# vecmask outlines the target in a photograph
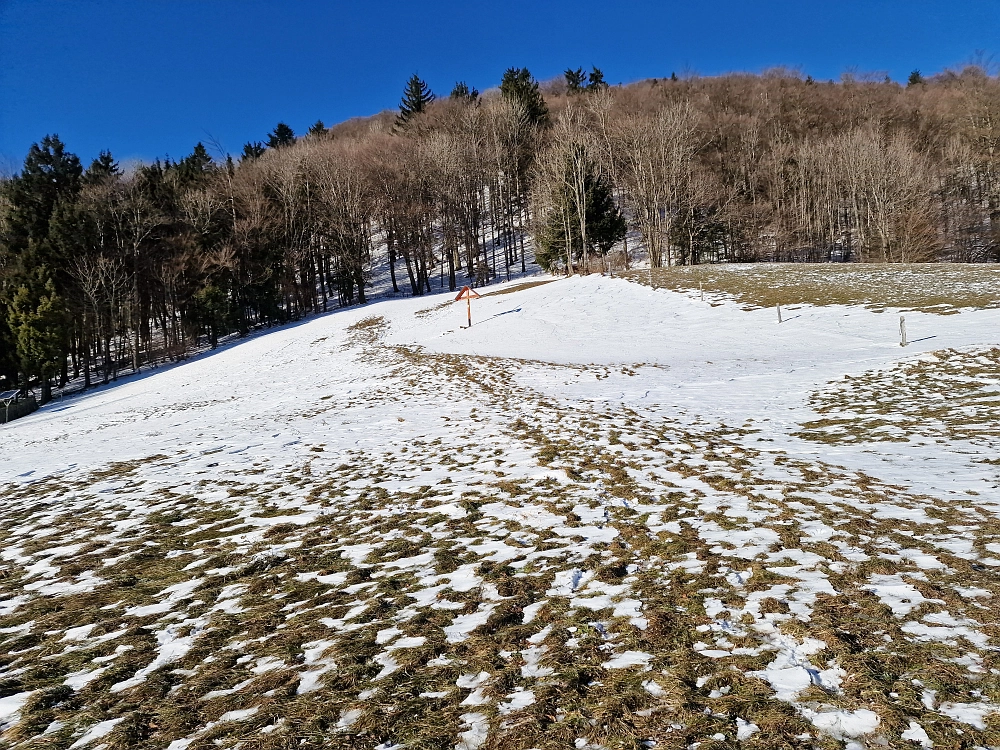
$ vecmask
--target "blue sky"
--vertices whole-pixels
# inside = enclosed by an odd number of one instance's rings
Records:
[[[406,78],[416,70],[438,94],[447,94],[458,79],[482,89],[497,85],[505,67],[526,66],[541,80],[561,74],[566,67],[598,65],[611,84],[692,71],[706,76],[735,70],[756,72],[777,65],[796,67],[818,79],[837,78],[844,70],[883,71],[901,81],[916,67],[927,74],[968,61],[977,53],[1000,53],[1000,0],[843,0],[662,2],[623,0],[618,2],[515,0],[499,3],[451,0],[340,2],[289,0],[0,0],[0,169],[18,168],[30,144],[53,132],[86,161],[107,147],[120,159],[182,158],[198,141],[213,138],[235,154],[247,140],[260,140],[282,119],[300,133],[319,118],[330,123],[396,106]]]

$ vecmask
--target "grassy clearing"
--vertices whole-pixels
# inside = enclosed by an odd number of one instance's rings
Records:
[[[721,297],[734,298],[748,308],[800,305],[858,305],[879,312],[892,308],[950,315],[962,309],[992,309],[1000,306],[1000,266],[993,264],[920,264],[898,265],[868,264],[754,264],[750,265],[711,265],[630,271],[621,275],[637,283],[698,295],[703,289],[707,300],[716,303]]]

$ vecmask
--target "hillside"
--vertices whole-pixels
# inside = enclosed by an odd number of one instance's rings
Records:
[[[58,403],[0,429],[0,746],[29,748],[480,748],[757,747],[983,747],[1000,745],[1000,664],[997,653],[1000,315],[989,300],[905,312],[910,346],[900,348],[898,307],[832,296],[774,311],[716,278],[702,299],[693,282],[642,285],[635,280],[589,276],[509,286],[473,302],[473,329],[463,329],[465,308],[441,296],[385,301],[326,314]]]

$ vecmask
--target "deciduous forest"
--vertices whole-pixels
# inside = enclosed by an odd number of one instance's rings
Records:
[[[0,184],[0,386],[39,389],[45,402],[52,386],[78,379],[85,387],[216,344],[221,337],[368,300],[373,292],[416,295],[507,278],[536,264],[555,273],[613,272],[647,260],[653,267],[752,261],[973,262],[1000,261],[1000,78],[974,66],[926,77],[915,71],[906,84],[859,75],[825,83],[783,69],[760,74],[650,79],[624,86],[609,86],[598,69],[570,69],[559,79],[539,84],[527,69],[510,68],[498,88],[482,94],[462,82],[440,97],[415,75],[407,82],[399,109],[326,127],[321,121],[299,136],[286,123],[232,157],[200,142],[187,157],[122,168],[108,151],[86,167],[55,134],[32,145],[21,171]]]

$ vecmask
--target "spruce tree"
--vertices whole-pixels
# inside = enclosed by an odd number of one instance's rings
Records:
[[[295,136],[294,132],[290,126],[283,122],[279,122],[273,131],[268,136],[267,147],[275,149],[290,145],[295,142]]]
[[[424,112],[429,104],[436,98],[426,82],[420,79],[419,75],[415,74],[408,79],[399,107],[399,114],[396,120],[396,125],[401,128],[408,124],[414,116]]]
[[[78,157],[66,151],[65,146],[57,135],[46,135],[41,142],[31,145],[21,173],[12,180],[8,194],[11,205],[9,217],[12,243],[17,249],[25,249],[29,240],[43,242],[47,238],[49,221],[58,201],[74,201],[81,185],[82,168]]]
[[[532,124],[543,126],[548,125],[548,110],[536,80],[531,75],[527,68],[512,68],[505,70],[500,88],[502,95],[523,105]]]
[[[41,385],[41,404],[46,403],[50,397],[50,378],[58,373],[65,359],[65,312],[62,299],[56,290],[55,284],[44,268],[40,267],[17,289],[9,306],[8,324],[14,339],[16,350],[25,379],[24,385],[29,385],[31,377],[38,377]]]
[[[317,120],[308,130],[308,134],[312,136],[321,136],[326,134],[328,130],[325,126],[322,120]]]
[[[913,70],[909,75],[907,85],[908,88],[917,85],[923,84],[924,82],[923,76],[919,70]]]
[[[569,176],[559,187],[553,203],[553,209],[542,223],[537,239],[536,260],[543,269],[552,270],[566,260],[568,250],[572,250],[574,259],[579,260],[583,255],[583,245],[580,233],[579,206],[569,186]],[[595,251],[605,256],[616,243],[621,241],[626,236],[627,224],[614,200],[610,184],[589,164],[584,178],[584,205],[588,251]],[[568,161],[566,165],[567,173],[573,168]]]
[[[266,149],[262,142],[257,141],[245,143],[243,148],[242,159],[245,160],[251,161],[260,157],[265,153]]]
[[[114,159],[110,151],[105,150],[101,152],[98,158],[94,159],[86,171],[83,176],[83,183],[88,185],[101,184],[110,180],[120,174],[119,165]]]
[[[596,91],[608,88],[608,84],[604,81],[604,75],[602,71],[595,67],[593,67],[589,75],[589,82],[587,86],[587,91]]]
[[[567,93],[572,94],[582,92],[587,77],[582,67],[575,69],[565,69],[564,76],[567,86]]]
[[[209,173],[212,163],[212,159],[203,144],[199,141],[194,148],[192,153],[176,164],[177,173],[183,186],[196,182]]]
[[[479,96],[479,92],[476,88],[471,88],[463,81],[456,83],[449,98],[472,103],[476,102]]]

